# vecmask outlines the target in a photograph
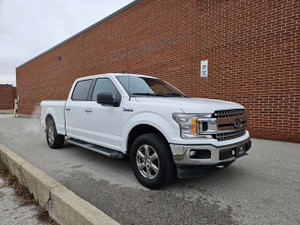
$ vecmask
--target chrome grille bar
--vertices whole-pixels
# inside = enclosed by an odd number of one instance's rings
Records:
[[[215,135],[212,136],[219,141],[224,141],[233,139],[238,138],[246,134],[246,124],[247,122],[245,109],[232,109],[230,110],[219,110],[214,112],[213,117],[217,119],[216,120],[217,128],[219,132]],[[235,126],[236,121],[240,122],[240,126]]]
[[[237,117],[245,115],[245,110],[243,109],[236,109],[232,110],[223,110],[215,111],[214,116],[216,118],[222,118]]]
[[[243,129],[239,130],[233,131],[221,133],[216,134],[216,139],[219,141],[224,141],[229,140],[240,137],[244,135],[245,135],[246,131],[245,129]]]

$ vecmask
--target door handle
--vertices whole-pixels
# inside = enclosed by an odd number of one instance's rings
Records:
[[[68,108],[65,108],[66,111],[70,111],[72,109]]]
[[[92,112],[92,109],[88,108],[89,109],[85,109],[85,112],[90,113],[88,112]]]

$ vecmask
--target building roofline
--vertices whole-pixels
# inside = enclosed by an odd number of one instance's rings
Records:
[[[17,69],[32,61],[41,56],[55,49],[65,43],[88,31],[102,23],[119,14],[137,4],[143,0],[134,0],[134,1],[125,6],[118,10],[106,17],[88,27],[72,36],[63,41],[49,49],[45,51],[34,57],[22,64],[15,68]]]

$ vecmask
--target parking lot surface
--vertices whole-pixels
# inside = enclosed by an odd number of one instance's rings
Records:
[[[253,139],[253,147],[249,151],[249,155],[238,160],[226,169],[212,171],[199,178],[177,180],[174,184],[163,189],[155,191],[144,188],[139,184],[132,173],[128,159],[112,159],[94,152],[70,145],[58,150],[52,150],[47,145],[44,133],[41,129],[37,119],[14,118],[0,115],[0,142],[31,163],[110,216],[121,224],[256,224],[300,224],[300,144]]]

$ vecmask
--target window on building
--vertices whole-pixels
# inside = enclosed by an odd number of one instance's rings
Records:
[[[88,97],[89,92],[92,81],[93,80],[83,80],[85,81],[81,81],[77,82],[77,83],[74,89],[72,96],[72,100],[77,101],[86,101]]]

